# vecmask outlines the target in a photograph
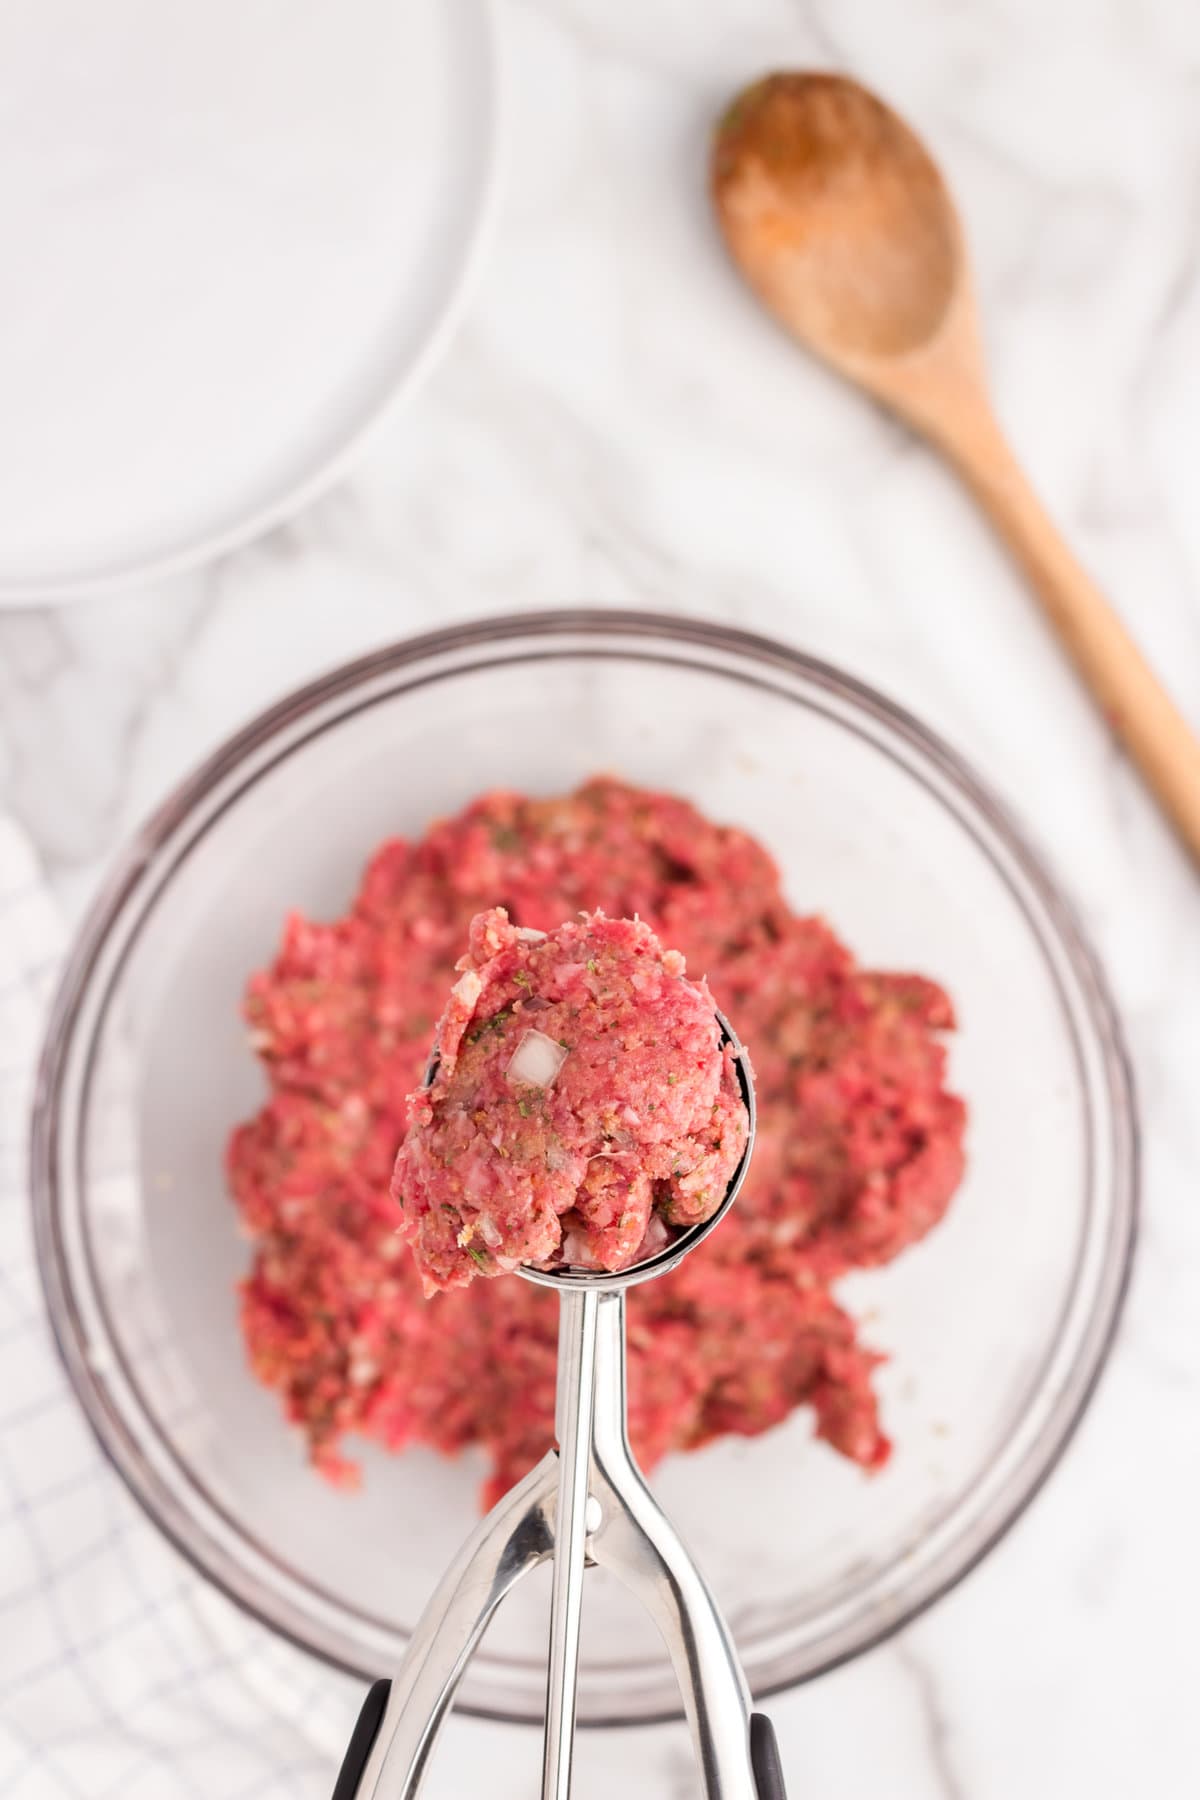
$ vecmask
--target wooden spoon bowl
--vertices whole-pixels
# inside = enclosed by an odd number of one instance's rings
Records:
[[[772,313],[823,354],[891,357],[917,349],[937,332],[956,293],[963,254],[956,216],[940,172],[920,142],[897,115],[857,83],[829,75],[770,76],[738,97],[721,123],[713,150],[712,186],[725,235],[741,269]]]

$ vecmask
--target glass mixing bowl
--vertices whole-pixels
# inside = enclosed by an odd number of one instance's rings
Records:
[[[1136,1213],[1136,1127],[1128,1070],[1112,1005],[1069,909],[1005,812],[943,743],[871,690],[774,642],[679,619],[576,611],[487,622],[407,641],[335,672],[260,717],[179,788],[130,847],[82,930],[53,1009],[34,1125],[34,1206],[45,1287],[63,1358],[101,1443],[151,1516],[205,1574],[262,1620],[331,1663],[372,1676],[394,1665],[438,1572],[475,1519],[481,1465],[415,1449],[393,1458],[367,1447],[364,1491],[338,1493],[306,1468],[303,1446],[244,1366],[233,1287],[248,1258],[221,1175],[225,1136],[264,1092],[238,1013],[245,976],[272,956],[288,908],[331,917],[347,905],[368,852],[385,835],[412,833],[495,784],[553,793],[601,770],[677,792],[757,835],[779,859],[793,904],[825,913],[863,961],[932,974],[949,988],[960,1013],[951,1076],[971,1107],[968,1177],[943,1226],[887,1269],[848,1278],[839,1290],[889,1360],[878,1375],[884,1421],[897,1446],[890,1466],[871,1479],[815,1440],[805,1411],[759,1439],[723,1441],[660,1466],[653,1484],[716,1589],[757,1693],[802,1680],[871,1645],[951,1586],[998,1540],[1060,1456],[1106,1357],[1128,1270]],[[651,1627],[598,1573],[588,1586],[581,1715],[590,1722],[649,1719],[679,1710],[671,1672]],[[546,1585],[539,1572],[507,1601],[464,1680],[462,1704],[490,1715],[536,1720],[543,1710]]]

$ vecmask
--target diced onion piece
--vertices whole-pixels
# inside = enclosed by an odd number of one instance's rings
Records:
[[[664,1248],[670,1240],[671,1234],[665,1222],[657,1211],[652,1211],[647,1221],[646,1229],[637,1253],[637,1262],[646,1261]]]
[[[511,1082],[527,1084],[543,1088],[550,1086],[557,1076],[568,1053],[565,1047],[546,1034],[536,1029],[527,1029],[522,1035],[506,1070],[507,1079]]]
[[[600,1266],[594,1252],[587,1239],[586,1234],[580,1231],[571,1230],[564,1233],[561,1246],[561,1260],[564,1266],[597,1270]]]
[[[482,981],[476,969],[467,969],[461,975],[451,990],[451,998],[460,1005],[464,1015],[469,1015],[482,991]]]
[[[532,927],[515,927],[515,934],[518,941],[528,943],[544,941],[547,935],[545,932]]]

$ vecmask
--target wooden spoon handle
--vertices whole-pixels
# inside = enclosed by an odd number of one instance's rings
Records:
[[[1047,615],[1101,707],[1111,727],[1127,749],[1195,859],[1200,863],[1200,741],[1173,703],[1107,600],[1073,555],[1041,505],[991,413],[977,416],[970,431],[956,433],[948,450],[1031,581]]]

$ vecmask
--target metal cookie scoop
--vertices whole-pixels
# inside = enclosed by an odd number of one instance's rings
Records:
[[[443,1720],[467,1664],[496,1608],[521,1576],[550,1556],[554,1561],[541,1800],[570,1800],[580,1628],[586,1564],[608,1568],[646,1608],[664,1638],[674,1666],[694,1743],[705,1800],[785,1800],[773,1730],[764,1715],[751,1716],[748,1693],[731,1637],[704,1579],[637,1468],[627,1439],[624,1298],[627,1288],[669,1272],[716,1227],[739,1192],[753,1151],[756,1105],[749,1061],[727,1021],[718,1013],[725,1042],[733,1049],[749,1121],[746,1149],[717,1212],[643,1262],[616,1273],[575,1268],[518,1270],[524,1278],[559,1291],[560,1305],[556,1419],[557,1446],[477,1525],[426,1607],[396,1677],[374,1683],[366,1698],[335,1787],[333,1800],[413,1800]]]

